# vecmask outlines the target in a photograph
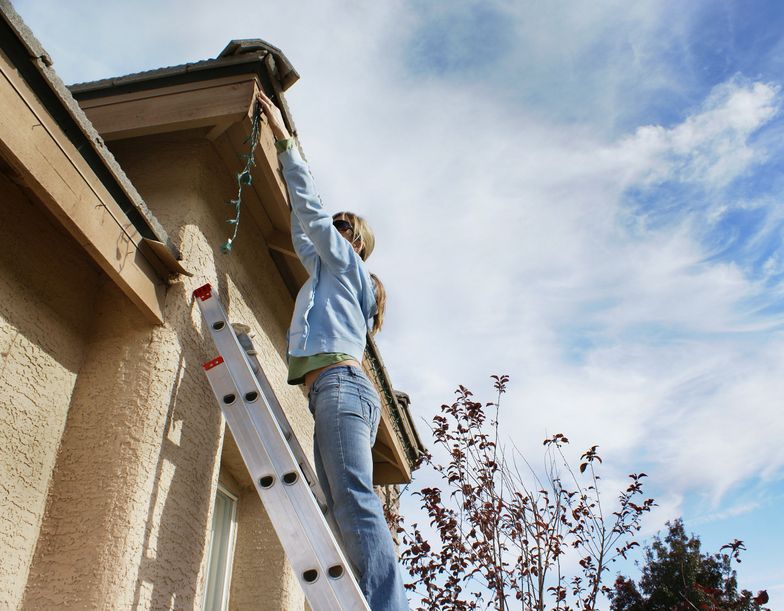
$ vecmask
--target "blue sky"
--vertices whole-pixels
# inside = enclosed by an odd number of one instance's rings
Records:
[[[501,2],[331,2],[104,2],[15,1],[14,5],[50,53],[63,80],[76,82],[213,57],[233,38],[260,37],[282,48],[303,77],[289,92],[289,101],[325,204],[336,209],[354,209],[369,217],[379,243],[371,263],[391,293],[388,321],[379,341],[396,385],[412,394],[415,413],[426,421],[461,383],[490,400],[492,373],[512,376],[503,419],[509,440],[535,458],[547,433],[566,432],[576,450],[598,443],[602,448],[607,486],[633,471],[645,470],[659,507],[645,524],[646,536],[680,514],[711,550],[736,537],[747,542],[740,584],[753,589],[767,587],[776,609],[784,598],[784,530],[780,505],[784,491],[784,355],[783,146],[784,4],[775,1]]]

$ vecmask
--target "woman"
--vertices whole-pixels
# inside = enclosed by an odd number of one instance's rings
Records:
[[[364,374],[361,365],[369,323],[374,319],[379,322],[383,314],[379,308],[373,281],[364,264],[374,247],[373,234],[362,218],[350,213],[340,213],[332,217],[324,211],[307,166],[300,156],[277,108],[264,93],[259,92],[258,100],[273,132],[292,206],[291,225],[293,245],[309,276],[297,296],[288,338],[289,384],[305,384],[315,421],[314,442],[315,468],[330,509],[339,527],[345,550],[356,571],[362,591],[373,611],[407,611],[408,606],[393,544],[380,501],[373,491],[371,446],[374,442],[380,418],[380,400],[372,384]]]

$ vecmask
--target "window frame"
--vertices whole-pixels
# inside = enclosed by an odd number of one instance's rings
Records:
[[[226,565],[224,577],[221,587],[223,588],[219,611],[226,611],[228,606],[236,543],[238,522],[237,515],[239,497],[222,484],[218,482],[213,500],[210,527],[210,539],[207,551],[207,561],[204,590],[201,608],[205,611],[210,587],[210,573],[212,566],[213,558],[212,554],[214,541],[213,531],[213,525],[215,517],[215,511],[218,495],[222,494],[229,499],[231,506],[230,526],[228,536],[229,540],[227,548],[226,557],[224,561]]]

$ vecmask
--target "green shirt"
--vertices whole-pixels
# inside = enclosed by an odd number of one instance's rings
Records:
[[[295,146],[295,142],[294,138],[287,138],[289,139],[276,140],[275,144],[277,152],[282,153],[294,147]]]
[[[348,360],[355,360],[353,356],[343,353],[322,353],[304,357],[298,357],[289,355],[288,360],[289,371],[288,376],[288,384],[293,385],[303,384],[307,373],[326,366]]]

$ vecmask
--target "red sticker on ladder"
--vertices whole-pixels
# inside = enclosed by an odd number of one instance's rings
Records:
[[[214,359],[204,364],[203,367],[205,371],[209,370],[224,362],[223,357],[219,356]]]
[[[211,297],[211,285],[208,283],[198,288],[193,291],[193,296],[202,300],[202,302]]]

